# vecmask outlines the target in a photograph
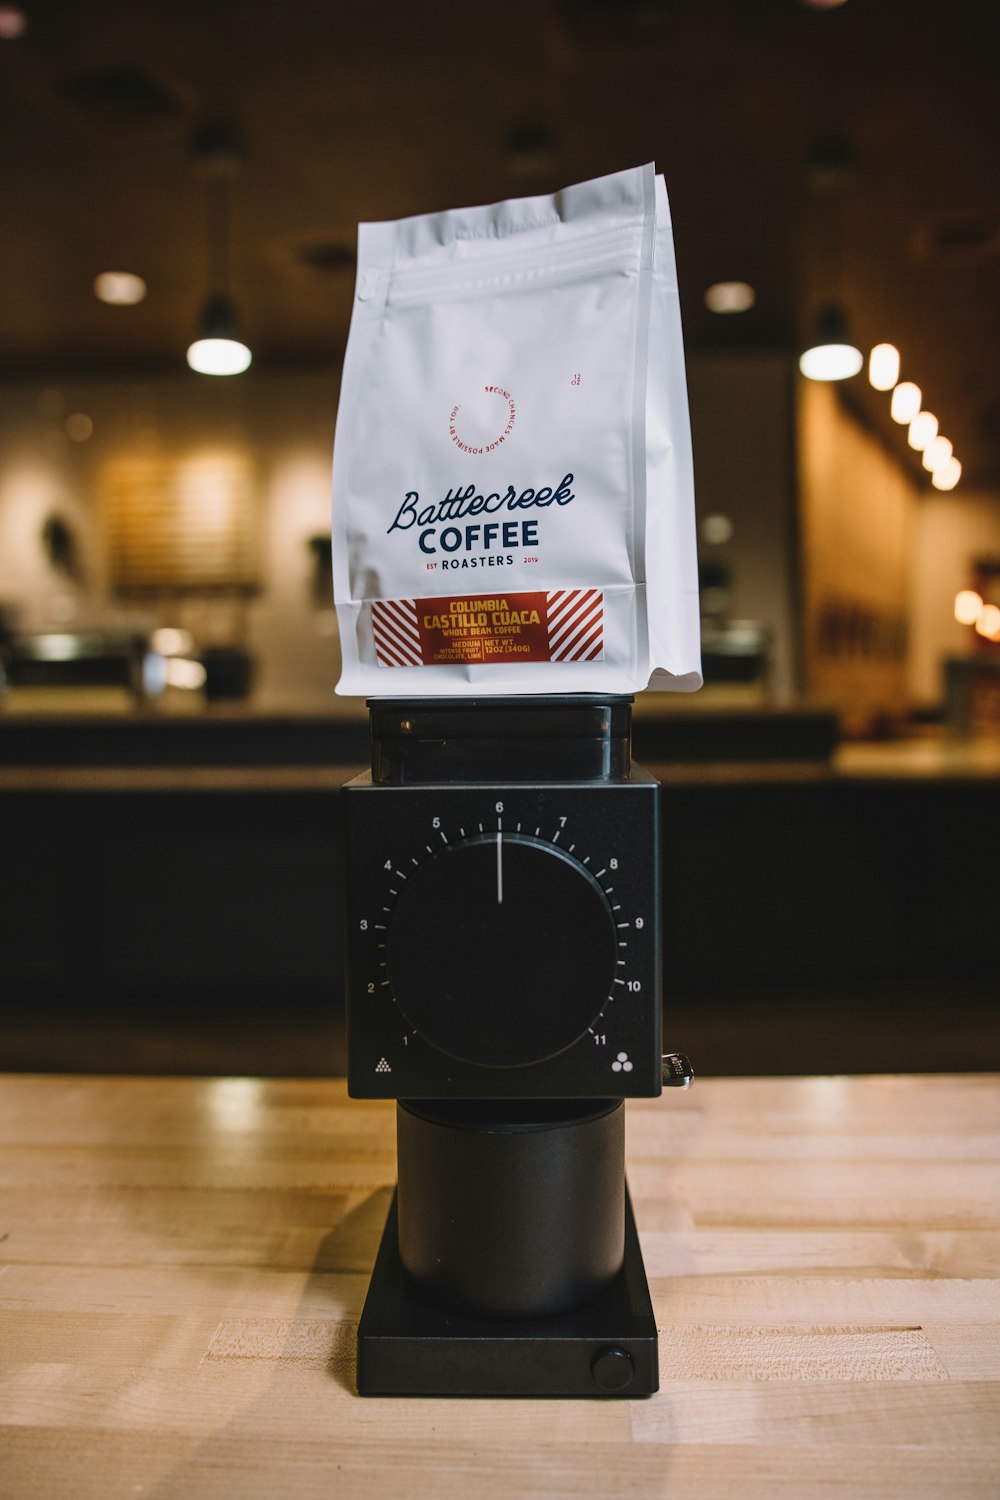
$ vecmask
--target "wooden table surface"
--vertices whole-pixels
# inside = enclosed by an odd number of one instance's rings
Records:
[[[1000,1079],[983,1076],[702,1080],[689,1093],[629,1105],[629,1176],[661,1337],[662,1391],[641,1401],[488,1401],[361,1399],[354,1392],[353,1338],[394,1177],[394,1107],[347,1100],[342,1082],[10,1076],[0,1079],[0,1488],[4,1500],[304,1497],[631,1497],[954,1500],[1000,1496]]]

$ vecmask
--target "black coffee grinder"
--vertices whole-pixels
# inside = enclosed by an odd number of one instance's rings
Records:
[[[347,996],[349,1091],[354,1098],[397,1098],[398,1180],[358,1331],[357,1387],[362,1395],[642,1396],[658,1387],[656,1327],[624,1176],[624,1101],[691,1081],[685,1058],[661,1055],[659,786],[630,755],[631,699],[611,694],[369,701],[373,769],[344,787],[347,852]]]

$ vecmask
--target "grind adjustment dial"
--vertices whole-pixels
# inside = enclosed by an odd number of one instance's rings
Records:
[[[552,843],[525,834],[496,832],[448,843],[411,873],[392,910],[385,937],[385,966],[395,1002],[417,1034],[455,1059],[487,1066],[512,1067],[546,1060],[571,1046],[596,1022],[608,1000],[618,960],[616,924],[606,893],[583,865]]]

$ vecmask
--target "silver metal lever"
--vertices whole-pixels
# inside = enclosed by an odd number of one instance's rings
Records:
[[[693,1069],[688,1059],[684,1054],[676,1053],[664,1054],[661,1059],[662,1073],[662,1083],[664,1087],[689,1088],[693,1078]]]

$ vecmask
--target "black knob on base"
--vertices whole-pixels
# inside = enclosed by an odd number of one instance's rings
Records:
[[[634,1362],[626,1349],[616,1346],[610,1346],[597,1352],[591,1363],[591,1372],[596,1383],[603,1391],[624,1391],[632,1382],[635,1372]]]

